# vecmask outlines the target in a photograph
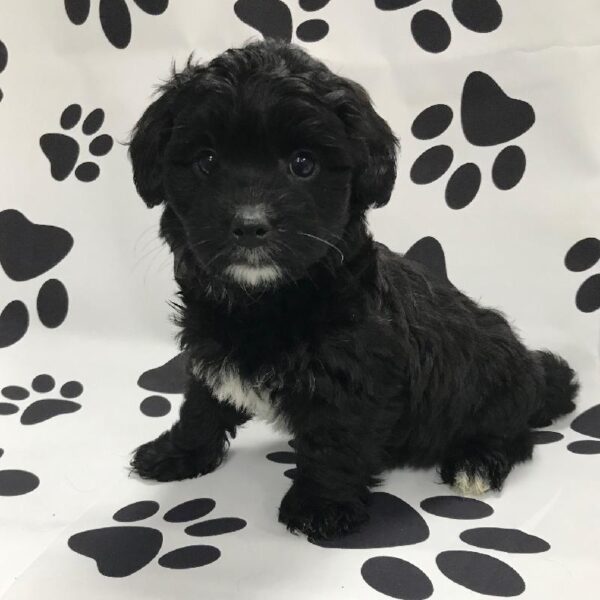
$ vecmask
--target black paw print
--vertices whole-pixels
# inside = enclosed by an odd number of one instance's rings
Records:
[[[148,370],[141,374],[137,382],[138,386],[146,390],[163,394],[183,394],[185,388],[186,374],[186,365],[187,361],[185,353],[182,352],[162,365],[158,367]],[[140,411],[145,415],[149,417],[161,417],[166,415],[170,412],[172,407],[170,400],[161,395],[152,395],[145,398],[140,405]]]
[[[100,0],[99,7],[99,16],[102,29],[109,42],[118,49],[125,49],[130,43],[132,30],[130,13],[125,0]],[[90,12],[90,0],[65,0],[64,5],[69,20],[76,25],[81,25],[86,22]],[[134,0],[136,5],[147,14],[156,16],[164,13],[168,6],[170,0]]]
[[[517,138],[531,128],[535,121],[535,114],[531,105],[525,101],[509,97],[491,77],[485,73],[477,71],[468,76],[463,87],[460,111],[462,130],[468,142],[479,147],[496,146]],[[473,162],[461,164],[451,175],[446,185],[445,196],[447,205],[453,209],[463,209],[474,199],[480,188],[482,177],[480,168]],[[432,183],[444,175],[453,162],[454,152],[450,146],[441,144],[432,147],[421,154],[412,165],[410,176],[414,183],[422,185]],[[518,145],[505,146],[497,155],[492,165],[492,181],[499,190],[508,190],[514,188],[524,176],[526,161],[525,153]],[[418,139],[429,140],[440,136],[451,124],[454,114],[452,108],[445,104],[436,104],[425,109],[417,116],[412,125],[412,133]]]
[[[278,451],[270,453],[265,457],[270,461],[280,464],[285,464],[296,465],[296,455],[294,451]],[[297,470],[296,468],[292,468],[285,471],[284,475],[290,479],[294,479]],[[288,444],[292,449],[296,446],[293,440],[289,440]]]
[[[71,173],[77,163],[80,151],[80,145],[73,137],[60,133],[50,133],[40,136],[40,147],[50,163],[52,177],[59,181],[65,180]],[[91,111],[84,120],[81,128],[83,133],[88,136],[97,133],[103,124],[105,116],[103,109],[98,108]],[[90,153],[94,156],[99,157],[108,154],[113,146],[113,140],[111,136],[106,134],[101,134],[91,140],[88,147]],[[82,115],[82,107],[76,103],[66,107],[62,113],[60,120],[61,127],[65,130],[69,130],[79,123]],[[75,177],[82,182],[92,182],[100,175],[100,167],[95,162],[84,162],[75,167]]]
[[[108,577],[127,577],[147,566],[159,553],[163,544],[163,532],[155,528],[144,526],[110,526],[74,534],[68,541],[69,548],[75,552],[93,559],[100,573]],[[172,569],[186,569],[204,566],[216,561],[222,555],[217,547],[206,545],[190,545],[173,550],[161,556],[158,561],[159,566]],[[166,523],[177,524],[187,522],[204,517],[215,508],[215,500],[208,498],[201,498],[188,501],[176,506],[165,513],[163,519]],[[208,520],[195,523],[185,528],[185,533],[193,537],[215,536],[237,531],[246,527],[246,521],[239,518],[228,517]],[[141,501],[123,507],[112,516],[115,521],[129,523],[145,520],[155,515],[160,507],[156,501]]]
[[[497,29],[502,22],[503,15],[501,7],[497,0],[452,0],[452,10],[457,20],[466,28],[477,33],[489,33]],[[447,49],[451,42],[451,29],[447,22],[439,13],[432,10],[424,9],[414,13],[411,22],[411,30],[414,40],[423,50],[433,53],[438,53]],[[405,8],[417,4],[421,0],[375,0],[376,7],[385,11],[391,11]]]
[[[83,387],[81,383],[73,380],[63,384],[60,389],[60,398],[44,398],[33,401],[21,412],[20,421],[22,425],[35,425],[60,415],[76,412],[81,408],[81,404],[72,400],[82,395]],[[15,402],[20,402],[29,398],[30,393],[26,388],[15,385],[3,387],[0,394],[12,402],[0,402],[0,415],[9,415],[19,412],[20,408]],[[31,389],[40,394],[47,394],[55,389],[55,379],[48,374],[42,374],[35,377],[31,383]]]
[[[571,424],[571,428],[578,433],[598,439],[593,439],[579,440],[568,444],[567,449],[573,453],[585,455],[600,454],[600,403],[588,409],[576,417]]]
[[[538,430],[533,430],[532,433],[533,439],[533,443],[537,445],[544,445],[558,442],[564,438],[564,435],[558,432],[553,431],[545,429],[540,429]]]
[[[423,516],[407,503],[391,493],[374,491],[370,494],[369,509],[369,521],[358,531],[338,539],[310,542],[324,548],[351,549],[368,549],[391,548],[422,543],[430,537],[430,529]],[[484,553],[462,550],[448,550],[437,555],[436,563],[442,574],[452,581],[475,592],[492,596],[517,596],[525,590],[525,583],[520,574],[503,561]],[[420,568],[407,561],[394,556],[375,556],[364,562],[361,569],[363,580],[375,590],[393,598],[410,598],[414,600],[423,600],[430,597],[434,591],[432,581]],[[483,549],[511,553],[529,554],[547,552],[551,547],[545,540],[519,530],[494,527],[465,529],[458,537],[466,544]],[[489,517],[494,513],[493,508],[485,502],[471,498],[447,495],[431,497],[421,501],[420,508],[425,512],[438,517],[455,520],[477,520]],[[295,464],[295,453],[288,451],[268,453],[267,458],[274,463]],[[285,474],[293,478],[295,470],[288,470]],[[293,449],[295,443],[288,442]]]
[[[291,42],[293,33],[293,21],[291,12],[286,3],[281,0],[236,0],[234,7],[234,12],[241,21],[258,31],[265,38],[271,38]],[[305,42],[315,42],[323,39],[329,33],[329,26],[327,22],[321,19],[310,19],[298,24],[295,33],[298,39]],[[326,6],[330,0],[299,0],[299,5],[302,10],[309,12],[320,10]]]
[[[512,597],[522,594],[526,588],[525,582],[519,573],[505,562],[485,553],[462,550],[450,550],[439,553],[436,558],[437,567],[445,577],[457,584],[477,593],[490,596]],[[423,571],[408,561],[392,556],[377,556],[369,559],[362,565],[361,574],[365,582],[374,589],[392,598],[408,598],[419,600],[429,598],[433,593],[434,589],[431,581]],[[492,527],[484,527],[465,530],[460,535],[460,539],[467,544],[480,548],[509,553],[531,554],[545,552],[551,548],[545,540],[516,529],[508,529]],[[462,502],[469,499],[456,499]]]
[[[0,472],[0,496],[6,497],[11,496],[21,496],[31,492],[39,486],[40,482],[39,478],[31,472],[18,469],[2,469]],[[4,450],[0,447],[0,457],[4,455]]]
[[[519,573],[505,562],[485,553],[462,550],[450,550],[439,553],[436,558],[436,564],[441,573],[456,584],[483,595],[509,597],[520,595],[526,590],[525,582]],[[377,556],[369,559],[362,565],[361,574],[364,580],[369,586],[383,594],[395,598],[427,599],[433,594],[434,589],[430,579],[420,568],[405,560],[392,556]],[[530,554],[545,552],[551,548],[545,540],[516,529],[481,527],[464,530],[459,537],[465,543],[479,548],[509,553]],[[451,519],[468,520],[486,518],[493,514],[493,508],[480,500],[454,496],[436,496],[421,501],[421,508],[432,515]]]
[[[8,57],[7,49],[4,43],[0,39],[0,73],[3,72],[7,65]],[[0,102],[3,98],[3,93],[0,88]]]
[[[569,249],[565,257],[565,265],[570,271],[577,272],[581,272],[591,269],[600,259],[600,240],[594,237],[588,237],[577,242]],[[600,273],[596,273],[588,278],[582,283],[577,292],[575,301],[578,309],[583,312],[588,313],[592,312],[600,308]]]
[[[19,282],[27,281],[47,272],[58,264],[70,251],[73,245],[73,238],[67,231],[55,226],[34,224],[21,213],[14,209],[0,211],[0,264],[9,278]],[[62,282],[56,279],[49,279],[40,288],[37,298],[37,313],[42,324],[49,328],[56,328],[64,322],[68,311],[68,293]],[[29,326],[29,312],[25,304],[20,300],[13,300],[0,312],[0,348],[14,344],[24,336]]]
[[[445,255],[442,246],[438,240],[431,236],[427,236],[420,239],[411,246],[404,255],[405,258],[419,263],[425,267],[430,275],[440,280],[452,285],[448,278]]]

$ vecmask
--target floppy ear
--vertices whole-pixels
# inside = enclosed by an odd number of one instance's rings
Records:
[[[173,119],[173,104],[178,91],[174,86],[167,84],[163,89],[162,95],[148,107],[133,129],[129,147],[129,154],[132,165],[134,182],[138,193],[150,209],[164,201],[163,174],[163,160],[164,150],[171,134]]]
[[[340,92],[337,92],[336,111],[345,124],[350,136],[358,145],[358,153],[353,182],[353,194],[359,205],[365,209],[371,207],[375,208],[383,206],[389,201],[396,177],[396,155],[398,141],[386,121],[377,114],[365,89],[355,82],[347,79],[341,79]]]

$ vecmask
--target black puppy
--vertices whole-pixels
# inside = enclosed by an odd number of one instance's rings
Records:
[[[157,439],[138,448],[131,465],[143,477],[164,481],[195,477],[217,468],[237,427],[255,415],[270,420],[295,438],[298,472],[280,507],[279,518],[291,531],[300,531],[315,539],[342,535],[366,521],[369,489],[382,471],[396,466],[439,467],[442,480],[467,494],[500,488],[514,464],[532,457],[532,427],[544,426],[573,409],[577,385],[567,362],[548,352],[527,350],[500,313],[481,307],[447,283],[432,278],[421,267],[373,241],[365,221],[365,211],[388,203],[395,178],[396,139],[387,124],[374,110],[363,87],[338,76],[297,47],[265,41],[225,52],[206,65],[189,65],[161,88],[161,96],[148,108],[134,130],[130,150],[137,190],[149,207],[164,203],[160,232],[175,254],[175,275],[180,288],[181,342],[189,357],[189,380],[179,421]]]

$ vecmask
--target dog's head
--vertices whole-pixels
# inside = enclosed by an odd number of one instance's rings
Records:
[[[165,203],[161,232],[175,251],[186,250],[208,277],[215,277],[232,285],[263,286],[300,278],[311,265],[332,253],[341,255],[348,225],[362,220],[365,210],[388,203],[396,175],[396,139],[385,121],[376,113],[364,88],[335,74],[299,48],[277,42],[262,42],[227,51],[205,65],[189,65],[162,87],[160,96],[146,111],[133,131],[130,152],[137,191],[149,207]]]

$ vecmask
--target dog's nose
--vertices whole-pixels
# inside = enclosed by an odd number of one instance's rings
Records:
[[[265,220],[248,219],[237,217],[233,220],[232,229],[232,235],[237,244],[247,247],[255,247],[263,244],[269,236],[271,229],[267,221]]]
[[[239,245],[248,248],[255,248],[266,242],[271,232],[271,226],[269,223],[264,206],[259,205],[253,206],[244,206],[238,209],[231,225],[231,234],[235,242]]]
[[[260,207],[246,207],[238,210],[233,220],[231,228],[231,233],[234,240],[238,245],[252,248],[259,246],[266,242],[272,230],[264,210]]]

